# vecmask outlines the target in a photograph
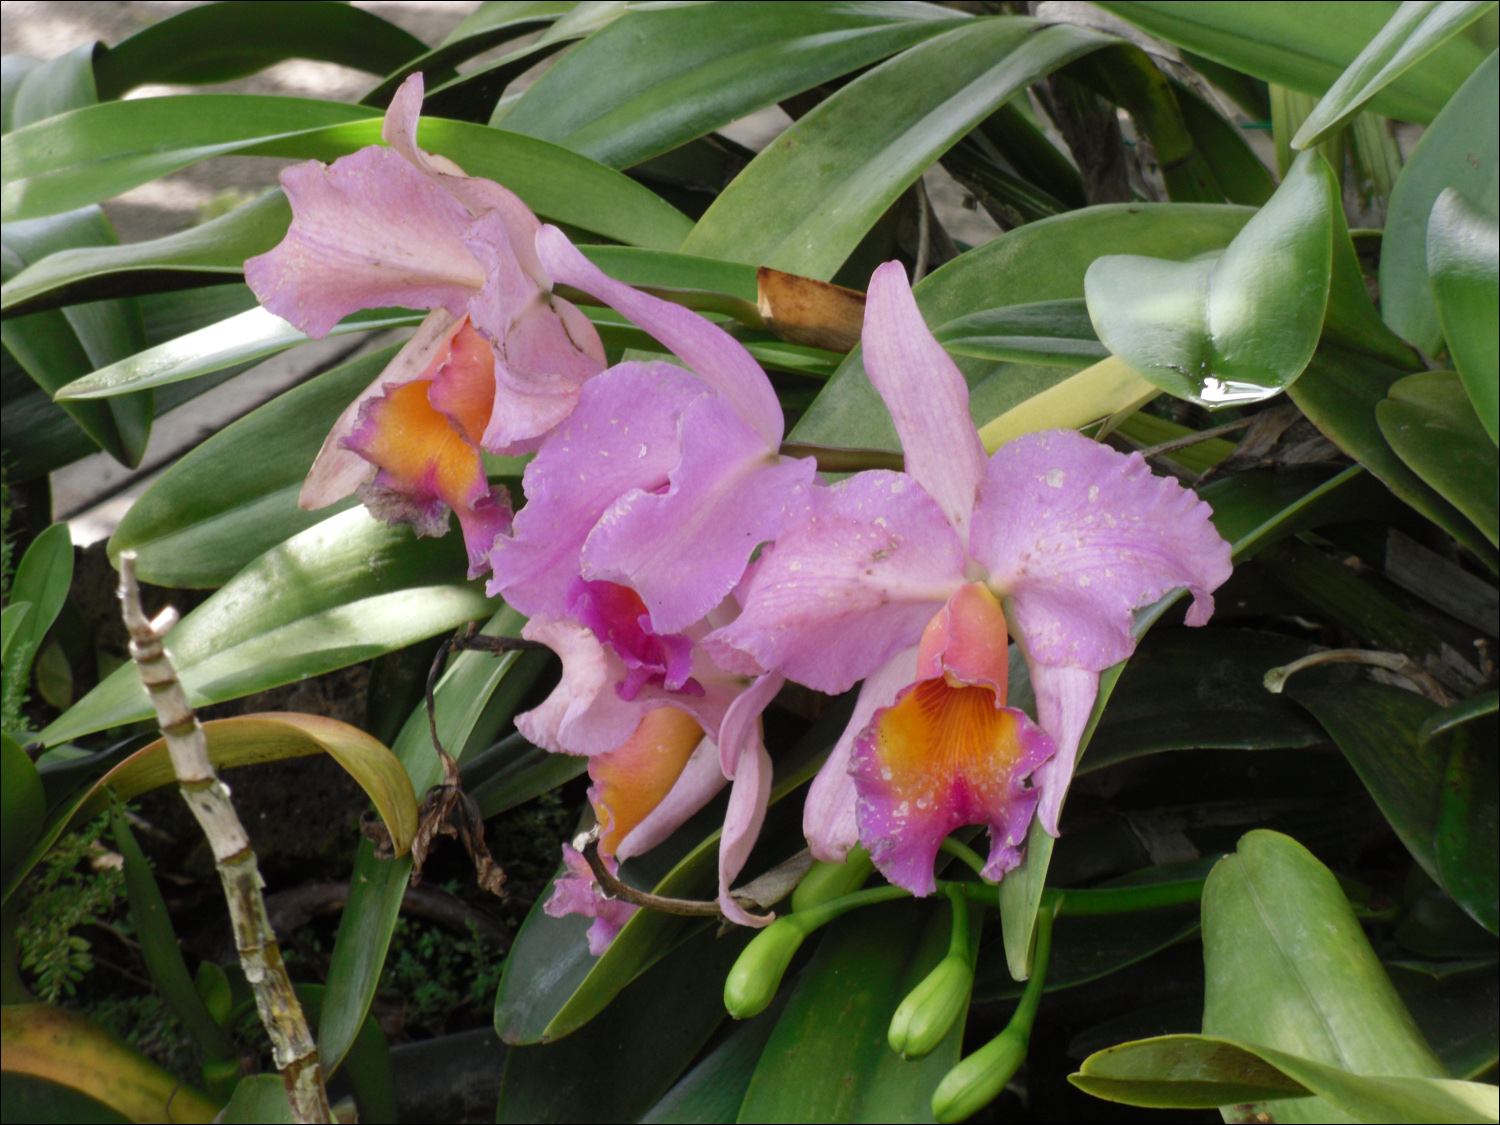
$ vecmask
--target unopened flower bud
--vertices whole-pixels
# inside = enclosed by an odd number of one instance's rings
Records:
[[[725,983],[724,997],[726,1010],[734,1019],[745,1019],[757,1015],[766,1008],[774,997],[787,968],[806,936],[806,928],[793,915],[780,919],[761,931],[745,948],[730,971]]]
[[[966,1006],[972,989],[973,971],[965,958],[950,955],[942,960],[900,1004],[891,1022],[888,1037],[891,1048],[906,1058],[921,1058],[928,1054],[942,1042]]]
[[[1000,1035],[963,1060],[946,1075],[933,1095],[932,1108],[935,1120],[940,1123],[961,1122],[996,1098],[1027,1056],[1028,1035],[1013,1026],[1009,1026]]]
[[[874,870],[873,862],[864,848],[857,844],[849,850],[845,863],[816,862],[805,874],[793,893],[792,904],[793,911],[805,911],[860,889]]]

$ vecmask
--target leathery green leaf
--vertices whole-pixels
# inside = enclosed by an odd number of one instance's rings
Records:
[[[1111,41],[1099,34],[1065,24],[1041,28],[1020,16],[974,20],[910,49],[852,81],[805,116],[774,145],[767,148],[720,194],[683,244],[684,252],[758,264],[826,281],[893,202],[942,153],[1020,89],[1062,65]]]
[[[1449,350],[1475,412],[1492,440],[1500,443],[1500,227],[1494,214],[1485,213],[1449,187],[1437,198],[1427,228],[1427,263],[1438,314]]]
[[[1332,263],[1333,209],[1339,205],[1338,185],[1331,168],[1318,154],[1301,155],[1274,196],[1215,259],[1179,262],[1135,256],[1102,256],[1090,266],[1084,283],[1090,314],[1101,341],[1131,368],[1171,394],[1210,407],[1254,402],[1280,392],[1303,372],[1317,345],[1328,297]]]
[[[42,827],[46,811],[45,795],[37,768],[16,739],[7,731],[0,731],[0,764],[3,768],[3,784],[0,788],[0,849],[0,873],[8,878],[11,868],[28,853]]]
[[[9,597],[13,607],[27,606],[25,612],[11,616],[3,673],[3,692],[7,701],[17,699],[26,690],[33,661],[48,631],[61,611],[71,584],[74,565],[74,552],[68,527],[61,523],[50,526],[34,539],[17,567]]]
[[[267,552],[189,614],[173,631],[172,655],[191,704],[197,706],[239,697],[363,661],[494,612],[479,583],[454,582],[464,569],[461,543],[456,535],[437,540],[419,540],[405,528],[388,528],[358,508],[333,516]],[[153,712],[133,665],[121,667],[38,736],[50,747],[91,732],[147,719]]]
[[[1474,523],[1492,545],[1500,541],[1500,455],[1475,413],[1460,378],[1451,372],[1428,372],[1399,379],[1390,386],[1385,400],[1376,405],[1376,415],[1382,434],[1407,466]]]
[[[1497,755],[1492,751],[1497,739],[1497,725],[1493,712],[1454,730],[1444,741],[1454,747],[1447,763],[1434,838],[1434,848],[1442,884],[1467,913],[1492,933],[1500,929],[1500,890],[1497,886],[1497,833],[1500,811],[1497,807],[1500,779],[1497,775]]]

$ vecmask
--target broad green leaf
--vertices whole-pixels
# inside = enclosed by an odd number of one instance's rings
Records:
[[[277,1075],[262,1074],[248,1076],[241,1079],[223,1112],[221,1120],[228,1125],[290,1125],[297,1120],[293,1113],[281,1078]]]
[[[933,334],[950,354],[981,359],[1073,367],[1105,358],[1110,353],[1097,339],[1084,300],[1072,299],[1036,302],[972,313],[935,328]]]
[[[1304,1108],[1309,1095],[1319,1095],[1356,1121],[1425,1123],[1432,1122],[1480,1122],[1496,1120],[1495,1087],[1434,1077],[1368,1077],[1283,1051],[1204,1035],[1173,1035],[1122,1044],[1090,1056],[1070,1081],[1085,1092],[1107,1100],[1157,1108],[1188,1109],[1270,1101],[1266,1108],[1278,1122],[1303,1119],[1286,1115],[1286,1099],[1295,1098],[1292,1113]]]
[[[1500,555],[1476,527],[1453,505],[1417,475],[1393,449],[1377,419],[1377,409],[1391,386],[1403,378],[1404,373],[1362,356],[1326,346],[1318,351],[1301,378],[1289,390],[1289,396],[1318,429],[1348,455],[1355,458],[1399,498],[1470,548],[1493,569],[1500,569]]]
[[[1490,689],[1435,713],[1418,730],[1418,740],[1424,743],[1442,732],[1494,713],[1500,708],[1500,693]]]
[[[587,771],[588,761],[586,757],[551,753],[526,741],[519,733],[514,733],[492,747],[470,757],[463,771],[464,791],[478,804],[482,818],[489,819],[541,794],[552,790]]]
[[[63,55],[45,62],[28,60],[33,65],[17,67],[10,71],[19,77],[7,82],[4,132],[20,128],[81,106],[95,104],[98,100],[94,64],[102,45],[95,43],[81,45]]]
[[[1497,852],[1497,831],[1500,827],[1500,773],[1494,748],[1498,739],[1494,714],[1457,729],[1446,741],[1454,746],[1446,768],[1434,839],[1434,848],[1442,884],[1463,908],[1493,934],[1500,930],[1500,888],[1496,888],[1500,856]]]
[[[981,427],[978,433],[986,450],[991,452],[1015,438],[1027,433],[1059,428],[1076,429],[1098,420],[1137,409],[1159,396],[1159,388],[1139,375],[1118,358],[1110,357],[1033,393]]]
[[[864,67],[953,27],[967,16],[926,3],[844,4],[794,1],[737,4],[732,20],[713,5],[674,6],[655,10],[634,10],[592,35],[547,72],[518,101],[503,120],[505,129],[548,140],[620,169],[637,164],[819,83]]]
[[[1231,203],[1257,207],[1266,203],[1276,190],[1276,181],[1245,139],[1244,131],[1222,115],[1218,109],[1184,86],[1173,82],[1173,90],[1185,125],[1224,196]]]
[[[1388,206],[1379,273],[1382,317],[1399,336],[1431,355],[1440,354],[1444,337],[1428,273],[1428,221],[1439,195],[1451,187],[1494,222],[1500,210],[1500,57],[1493,53],[1471,74],[1422,136],[1398,178]]]
[[[0,762],[3,766],[0,788],[0,845],[0,871],[8,878],[12,867],[27,855],[43,825],[46,812],[46,800],[37,768],[16,739],[7,731],[0,731]]]
[[[80,1015],[44,1004],[6,1005],[0,1012],[0,1043],[4,1043],[5,1071],[36,1077],[77,1090],[134,1121],[212,1122],[221,1107]]]
[[[756,1068],[739,1113],[738,1121],[821,1121],[874,1122],[930,1120],[930,1100],[940,1080],[958,1062],[962,1035],[962,1016],[938,1048],[922,1059],[905,1060],[888,1047],[888,1030],[897,1006],[948,951],[952,911],[940,897],[935,902],[901,901],[866,908],[833,922],[796,983]]]
[[[1094,207],[1031,223],[1009,232],[939,268],[913,288],[927,324],[936,328],[983,310],[1038,302],[1082,299],[1085,272],[1100,254],[1141,254],[1185,260],[1226,246],[1255,212],[1245,208],[1191,204],[1119,205]],[[791,440],[835,446],[895,450],[900,447],[888,412],[866,376],[857,348],[791,432]],[[957,358],[970,384],[970,408],[976,424],[981,426],[1068,377],[1067,370]]]
[[[4,666],[0,674],[0,688],[7,703],[18,700],[26,692],[33,662],[47,633],[62,609],[72,582],[74,551],[67,525],[59,523],[49,527],[34,539],[17,567],[9,596],[13,607],[28,606],[25,612],[11,616]]]
[[[1372,950],[1336,878],[1301,845],[1280,834],[1257,829],[1241,839],[1236,854],[1223,859],[1210,876],[1203,896],[1203,933],[1206,982],[1203,1034],[1284,1052],[1356,1074],[1404,1077],[1447,1078],[1447,1073],[1422,1038]],[[1338,1111],[1318,1099],[1283,1101],[1275,1108],[1277,1121],[1336,1121]]]
[[[8,1120],[48,1123],[55,1122],[74,1125],[125,1125],[132,1119],[74,1088],[17,1072],[0,1072],[0,1094]]]
[[[561,1041],[508,1049],[495,1118],[501,1122],[634,1121],[667,1091],[725,1018],[722,999],[723,981],[750,934],[740,927],[720,940],[705,931],[642,975],[592,1022]]]
[[[764,1047],[776,1026],[785,1002],[785,989],[760,1016],[740,1022],[735,1030],[678,1081],[640,1120],[643,1125],[672,1122],[733,1123],[736,1119]]]
[[[1352,5],[1311,5],[1283,0],[1211,0],[1172,0],[1102,0],[1100,6],[1158,37],[1248,75],[1317,96],[1331,88],[1398,8],[1395,0],[1381,0]],[[1462,36],[1450,39],[1375,95],[1371,107],[1383,115],[1425,123],[1431,121],[1463,80],[1482,61],[1482,52]]]
[[[297,497],[308,469],[335,421],[356,395],[378,376],[400,346],[393,345],[339,366],[283,394],[210,437],[174,463],[133,505],[109,541],[111,561],[126,549],[137,552],[137,571],[142,581],[169,588],[221,586],[263,552],[330,516],[330,511],[308,512],[298,507]],[[352,496],[342,506],[354,504]]]
[[[1475,524],[1492,545],[1500,541],[1500,475],[1500,456],[1474,411],[1460,377],[1450,372],[1430,372],[1401,378],[1390,386],[1385,400],[1376,405],[1376,415],[1382,434],[1406,465]]]
[[[191,705],[200,706],[243,696],[363,661],[493,612],[478,583],[455,582],[463,572],[462,548],[457,535],[434,541],[416,539],[407,528],[391,528],[372,519],[361,507],[333,516],[267,552],[192,612],[174,629],[170,649]],[[39,735],[49,747],[92,732],[146,719],[153,713],[133,665],[122,666]]]
[[[1496,5],[1490,0],[1462,0],[1456,3],[1443,0],[1407,0],[1353,61],[1303,123],[1292,142],[1294,148],[1307,149],[1328,140],[1384,88]]]
[[[1495,963],[1450,963],[1386,962],[1390,978],[1430,1044],[1455,1078],[1476,1079],[1500,1060],[1500,980]]]
[[[938,157],[1016,92],[1060,66],[1111,41],[1099,34],[1065,24],[1041,28],[1023,17],[998,17],[972,21],[909,49],[848,84],[801,119],[785,139],[763,151],[719,196],[682,245],[684,252],[768,266],[827,281],[901,193]]]
[[[1301,374],[1316,348],[1327,303],[1332,264],[1333,210],[1339,205],[1338,182],[1319,154],[1302,155],[1274,196],[1216,258],[1181,263],[1138,256],[1101,257],[1090,266],[1084,283],[1090,314],[1102,342],[1134,370],[1173,395],[1210,407],[1256,402],[1281,391]]]
[[[1427,264],[1438,314],[1449,351],[1475,411],[1492,440],[1500,443],[1500,228],[1493,213],[1487,215],[1450,187],[1438,197],[1427,226]]]
[[[92,106],[13,132],[0,139],[0,212],[7,221],[58,212],[102,200],[208,157],[233,154],[289,156],[331,160],[380,141],[380,119],[370,109],[317,100],[243,95],[195,95],[143,99]],[[417,131],[422,149],[454,159],[468,174],[501,181],[540,215],[629,244],[675,250],[692,227],[689,219],[630,178],[553,144],[464,122],[426,118]],[[173,137],[171,147],[161,147],[161,136]]]
[[[425,50],[423,42],[371,12],[348,5],[307,4],[281,9],[243,0],[232,0],[176,12],[101,52],[94,65],[101,99],[114,99],[144,83],[205,84],[224,82],[254,74],[285,59],[298,58],[329,62],[374,74],[385,74]]]

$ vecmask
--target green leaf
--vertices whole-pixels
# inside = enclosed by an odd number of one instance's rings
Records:
[[[371,1016],[367,1016],[338,1070],[350,1082],[361,1122],[386,1122],[394,1124],[400,1120],[395,1074],[390,1050],[380,1025]],[[321,1024],[329,989],[324,985],[299,984],[294,987],[309,1022],[316,1028]],[[334,1069],[322,1059],[326,1075],[331,1075]]]
[[[852,81],[808,113],[785,138],[762,152],[718,197],[683,244],[684,252],[767,266],[827,281],[896,199],[938,157],[1020,89],[1062,65],[1111,41],[1096,33],[1063,24],[1041,28],[1024,18],[999,17],[972,21],[911,48]]]
[[[1394,0],[1347,6],[1281,4],[1273,7],[1245,0],[1145,0],[1103,0],[1100,6],[1156,36],[1245,74],[1310,94],[1320,95],[1333,86],[1398,8]],[[1458,86],[1482,60],[1481,50],[1461,35],[1450,39],[1375,95],[1371,107],[1385,116],[1425,123],[1431,121]]]
[[[10,593],[11,606],[5,611],[8,617],[3,670],[0,674],[0,687],[9,710],[13,700],[18,713],[20,698],[26,691],[33,662],[47,634],[62,609],[72,582],[74,551],[67,525],[59,523],[47,528],[33,540],[16,570]],[[24,612],[12,614],[10,609],[29,606]]]
[[[1500,737],[1493,714],[1457,729],[1451,737],[1453,748],[1446,767],[1434,839],[1434,848],[1442,884],[1467,913],[1492,933],[1500,932],[1500,889],[1497,885],[1497,870],[1500,866],[1500,846],[1496,846],[1500,819],[1500,772],[1494,747]]]
[[[776,1026],[786,999],[784,991],[757,1017],[739,1022],[735,1030],[677,1082],[640,1120],[643,1125],[650,1123],[689,1122],[732,1124],[736,1119],[764,1047]]]
[[[330,511],[310,512],[298,508],[298,495],[309,467],[340,414],[363,388],[373,382],[400,347],[395,345],[345,363],[283,394],[220,431],[175,462],[132,506],[110,540],[109,553],[112,562],[126,549],[137,553],[137,571],[142,581],[169,588],[217,587],[225,583],[263,552],[330,516]],[[351,496],[340,507],[355,503]]]
[[[0,763],[4,766],[0,779],[0,843],[0,869],[8,879],[13,866],[28,854],[42,828],[46,812],[46,800],[37,768],[16,739],[7,731],[0,731]]]
[[[1326,437],[1370,471],[1396,496],[1470,548],[1493,569],[1500,569],[1500,555],[1472,523],[1453,505],[1410,469],[1389,443],[1377,419],[1377,409],[1391,386],[1405,374],[1364,356],[1325,346],[1317,352],[1301,378],[1289,390],[1289,396]]]
[[[222,1121],[229,1125],[288,1125],[296,1121],[281,1078],[276,1075],[252,1075],[241,1079],[222,1114]]]
[[[1427,1039],[1452,1074],[1458,1078],[1476,1079],[1500,1060],[1500,986],[1494,962],[1476,964],[1453,963],[1387,962],[1386,967],[1393,983]]]
[[[407,528],[391,528],[374,520],[360,508],[333,516],[265,553],[191,613],[174,629],[171,647],[179,676],[194,707],[224,701],[347,666],[450,629],[494,611],[478,583],[457,583],[452,576],[463,573],[462,547],[457,535],[434,541],[416,539]],[[39,735],[49,747],[92,732],[146,719],[153,713],[133,665],[122,666]]]
[[[583,41],[522,96],[503,120],[505,129],[548,140],[620,169],[634,165],[827,80],[857,70],[951,28],[967,16],[926,3],[854,5],[801,1],[739,4],[732,20],[712,5],[675,6],[657,10],[633,10]]]
[[[1485,214],[1452,188],[1444,190],[1433,207],[1427,230],[1427,263],[1438,314],[1448,347],[1473,407],[1493,442],[1500,442],[1500,336],[1500,228],[1494,214]]]
[[[74,1125],[125,1125],[132,1119],[73,1088],[24,1074],[7,1071],[0,1075],[0,1095],[3,1099],[7,1120]]]
[[[1257,829],[1241,839],[1236,854],[1221,861],[1210,875],[1203,897],[1203,932],[1206,981],[1203,1034],[1271,1048],[1356,1074],[1446,1079],[1446,1071],[1425,1043],[1374,954],[1335,877],[1300,844],[1280,834]],[[1322,1102],[1297,1100],[1277,1105],[1278,1121],[1328,1121],[1331,1108]]]
[[[1379,276],[1382,318],[1399,336],[1431,355],[1440,354],[1444,340],[1428,271],[1428,221],[1438,197],[1450,187],[1494,221],[1500,209],[1500,58],[1493,52],[1464,83],[1424,133],[1402,171],[1391,194],[1381,248]],[[1464,42],[1460,36],[1449,43]]]
[[[476,802],[484,819],[489,819],[541,794],[552,790],[587,771],[588,762],[586,757],[552,753],[533,745],[517,732],[498,743],[471,757],[462,772],[465,792]]]
[[[1464,0],[1454,3],[1438,0],[1406,0],[1343,73],[1299,129],[1291,144],[1298,149],[1310,148],[1331,138],[1383,89],[1495,6],[1492,0]]]
[[[1274,196],[1216,258],[1181,263],[1136,256],[1101,257],[1090,266],[1084,283],[1090,314],[1103,343],[1134,370],[1169,393],[1209,407],[1255,402],[1280,392],[1299,376],[1316,349],[1327,303],[1332,263],[1333,210],[1339,205],[1338,180],[1320,155],[1302,155]]]
[[[32,60],[14,83],[7,81],[4,132],[20,128],[81,106],[92,105],[98,101],[93,63],[101,50],[101,44],[94,43],[82,45],[57,58],[43,62]]]
[[[1106,358],[1109,350],[1098,342],[1084,300],[1072,300],[1044,301],[972,313],[936,328],[933,334],[950,354],[981,359],[1073,367]]]
[[[1492,545],[1500,541],[1500,475],[1500,456],[1476,415],[1460,378],[1451,372],[1430,372],[1401,378],[1390,386],[1386,399],[1376,405],[1376,416],[1384,437],[1406,465],[1475,524]]]
[[[1310,1095],[1319,1095],[1354,1120],[1372,1122],[1480,1122],[1496,1120],[1494,1086],[1435,1077],[1366,1077],[1287,1052],[1205,1035],[1173,1035],[1121,1044],[1090,1056],[1070,1081],[1084,1091],[1107,1100],[1159,1108],[1188,1109],[1273,1101],[1267,1108],[1277,1121],[1302,1121],[1299,1110],[1313,1110]]]
[[[1230,203],[1259,207],[1271,198],[1276,188],[1276,181],[1245,139],[1244,131],[1228,120],[1212,105],[1186,87],[1173,82],[1173,90],[1185,125],[1224,196]]]
[[[213,84],[245,77],[288,59],[298,58],[333,63],[374,74],[385,74],[426,50],[425,43],[375,14],[347,5],[310,4],[279,11],[245,0],[232,0],[178,12],[153,24],[100,53],[94,64],[101,100],[115,99],[141,84]]]
[[[1500,694],[1492,689],[1477,694],[1466,700],[1434,713],[1418,730],[1418,740],[1424,743],[1443,732],[1487,715],[1493,715],[1500,707]]]
[[[941,1045],[922,1059],[904,1060],[888,1047],[888,1029],[899,1003],[947,953],[952,919],[947,904],[907,900],[868,907],[833,922],[795,985],[759,1062],[739,1112],[740,1121],[814,1121],[875,1122],[929,1120],[931,1095],[948,1070],[958,1063],[962,1034],[962,1015]]]

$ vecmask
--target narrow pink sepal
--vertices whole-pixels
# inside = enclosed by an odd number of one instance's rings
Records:
[[[955,363],[929,331],[910,289],[903,265],[893,261],[879,266],[872,275],[868,293],[862,339],[863,362],[869,378],[889,408],[904,450],[906,471],[922,485],[965,541],[977,492],[985,470],[985,454],[970,415],[968,385]]]
[[[739,582],[755,548],[779,535],[787,498],[794,488],[811,483],[816,471],[815,461],[780,458],[766,450],[758,436],[723,399],[706,393],[686,407],[680,420],[681,459],[670,473],[666,491],[637,490],[624,494],[605,512],[584,546],[581,561],[584,574],[630,586],[641,594],[658,632],[675,633],[701,618],[721,602]]]
[[[743,748],[738,760],[721,838],[719,854],[719,906],[726,919],[744,926],[763,927],[776,919],[774,913],[753,914],[741,907],[729,893],[731,885],[744,866],[756,842],[767,811],[773,772],[771,759],[758,735],[751,744]]]
[[[1054,837],[1058,837],[1060,812],[1076,765],[1080,741],[1097,697],[1099,673],[1075,667],[1041,665],[1031,662],[1029,669],[1040,725],[1050,736],[1056,748],[1055,756],[1036,770],[1033,781],[1040,795],[1037,811],[1038,818],[1045,830]]]
[[[693,815],[701,809],[728,783],[720,767],[718,749],[710,738],[705,737],[695,750],[676,782],[665,798],[622,840],[615,853],[621,861],[648,851],[666,839]]]
[[[710,634],[705,643],[721,665],[735,671],[779,670],[790,679],[830,694],[841,693],[885,663],[896,652],[917,643],[929,619],[964,581],[965,554],[952,527],[935,503],[912,478],[899,472],[865,471],[830,487],[806,486],[793,490],[774,549],[764,556],[746,592],[745,610],[735,622]]]
[[[1098,672],[1128,657],[1134,649],[1133,612],[1178,587],[1188,587],[1196,600],[1187,617],[1188,624],[1204,624],[1212,610],[1211,592],[1231,574],[1230,548],[1210,522],[1211,508],[1171,478],[1155,476],[1138,453],[1127,456],[1071,430],[1027,434],[1001,447],[990,459],[975,515],[970,543],[971,555],[989,569],[989,587],[1013,599],[1017,624],[1029,658],[1039,664],[1076,666]]]
[[[814,858],[826,862],[844,863],[849,849],[860,839],[854,811],[858,795],[848,766],[856,740],[868,725],[876,711],[891,706],[900,691],[915,680],[917,649],[912,647],[897,653],[862,683],[850,721],[812,783],[804,805],[804,832]]]
[[[601,300],[655,338],[719,393],[760,434],[769,450],[779,449],[785,422],[776,395],[767,377],[745,348],[726,332],[691,310],[656,298],[608,277],[581,254],[559,229],[545,224],[537,235],[536,246],[544,268],[555,282],[575,287]]]
[[[620,930],[639,908],[619,900],[606,898],[594,880],[592,872],[583,856],[569,844],[563,844],[563,857],[568,871],[555,879],[553,894],[544,906],[544,913],[560,918],[574,913],[595,919],[588,930],[590,954],[597,957],[603,954]],[[613,875],[617,873],[618,865],[612,857],[605,857],[604,862]]]

